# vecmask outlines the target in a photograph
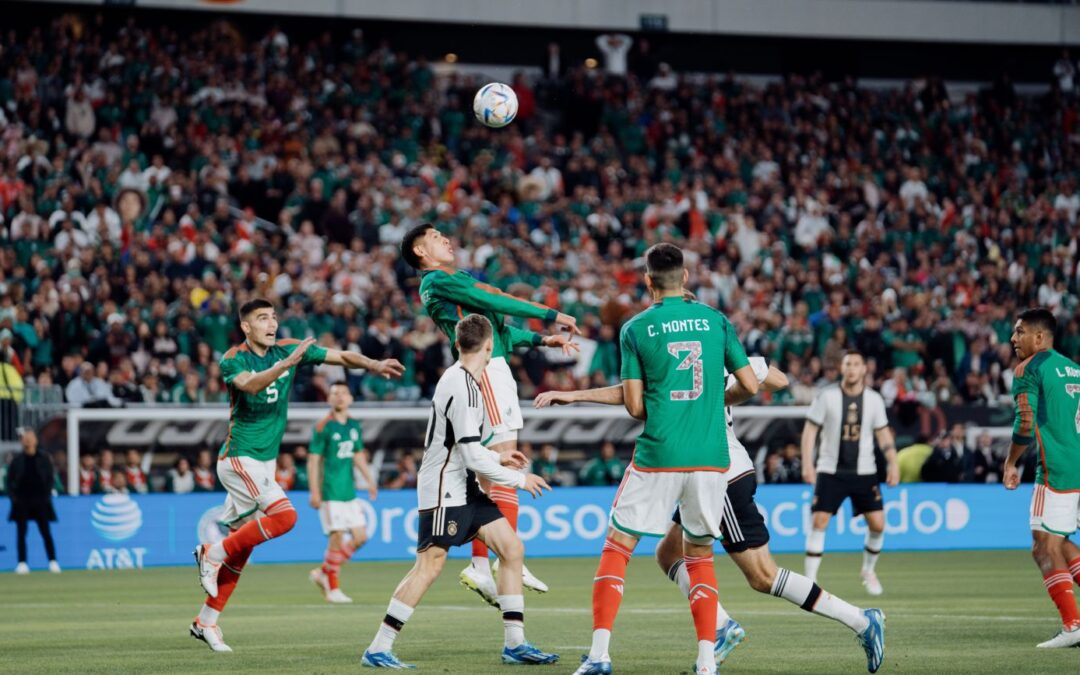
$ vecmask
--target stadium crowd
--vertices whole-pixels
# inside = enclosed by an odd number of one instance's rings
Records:
[[[762,403],[803,404],[836,375],[839,357],[851,346],[864,351],[887,402],[999,404],[1008,400],[1013,358],[1008,342],[1017,308],[1041,303],[1060,317],[1059,350],[1080,357],[1077,99],[1053,78],[1045,95],[1020,97],[1005,76],[984,91],[957,96],[934,77],[883,90],[795,74],[760,85],[729,76],[678,75],[651,55],[645,42],[627,45],[622,73],[561,63],[554,45],[540,78],[514,77],[520,116],[508,129],[489,130],[471,120],[470,103],[479,78],[365,40],[362,32],[300,40],[275,27],[264,35],[246,35],[222,19],[184,36],[165,23],[128,21],[119,27],[66,14],[46,29],[0,35],[0,357],[29,382],[60,385],[72,405],[225,402],[217,359],[239,337],[234,308],[256,294],[278,303],[283,334],[402,360],[409,369],[401,384],[350,375],[349,386],[363,400],[410,400],[428,396],[450,355],[445,339],[419,309],[416,277],[399,258],[397,245],[410,226],[430,221],[458,241],[459,266],[500,288],[577,315],[586,333],[586,364],[564,364],[536,350],[514,357],[523,399],[551,388],[575,388],[618,381],[618,327],[647,304],[639,256],[655,241],[675,241],[686,250],[696,297],[728,313],[751,353],[768,355],[790,375],[792,387]],[[300,400],[323,401],[330,382],[347,377],[340,368],[320,366],[293,391]]]

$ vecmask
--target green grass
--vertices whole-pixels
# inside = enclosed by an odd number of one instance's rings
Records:
[[[359,655],[376,631],[391,592],[408,564],[355,562],[343,570],[343,589],[356,600],[352,606],[327,606],[305,577],[310,566],[251,564],[220,623],[235,654],[217,655],[187,635],[187,626],[202,601],[193,567],[107,572],[68,571],[58,577],[37,572],[25,578],[0,573],[0,672],[24,673],[211,672],[337,673],[358,671]],[[1037,651],[1033,646],[1058,630],[1056,613],[1027,554],[1019,552],[885,553],[878,568],[887,593],[876,602],[888,614],[887,655],[881,672],[928,673],[995,672],[1026,673],[1080,672],[1080,650]],[[747,630],[748,639],[731,657],[722,670],[752,673],[865,673],[865,658],[848,629],[836,623],[804,613],[787,602],[750,591],[732,564],[721,557],[716,563],[723,602]],[[398,639],[396,653],[428,672],[474,673],[507,672],[498,659],[503,632],[498,614],[456,584],[460,563],[453,560]],[[631,561],[624,601],[611,644],[617,673],[688,673],[696,651],[687,603],[647,555]],[[571,672],[589,642],[591,626],[590,591],[595,559],[530,560],[530,568],[554,589],[547,595],[526,597],[527,635],[540,647],[563,654],[563,662],[542,672]],[[836,554],[825,556],[821,582],[829,590],[859,605],[871,605],[857,580],[858,556]],[[779,556],[780,564],[802,569],[799,556]]]

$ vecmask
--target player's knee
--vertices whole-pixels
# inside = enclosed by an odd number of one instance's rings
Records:
[[[361,528],[352,531],[352,544],[357,548],[364,545],[368,539],[367,534],[365,529]]]
[[[501,542],[497,549],[500,559],[506,562],[514,562],[523,561],[524,557],[524,546],[520,539],[516,537],[508,537],[505,542]]]
[[[298,516],[296,510],[291,508],[280,512],[272,516],[276,526],[275,529],[280,532],[275,536],[280,536],[292,530],[297,522]]]

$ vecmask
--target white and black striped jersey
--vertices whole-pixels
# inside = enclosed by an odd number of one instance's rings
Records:
[[[732,406],[725,406],[727,437],[730,461],[729,480],[733,480],[746,473],[754,470],[754,465],[747,451],[734,432]],[[768,375],[769,367],[764,357],[749,357],[749,363],[759,383],[763,383]],[[735,381],[734,375],[726,373],[726,386],[730,387]]]
[[[883,397],[875,390],[865,387],[860,395],[852,397],[844,393],[838,383],[827,387],[817,394],[807,415],[807,420],[821,428],[816,468],[819,473],[870,475],[877,474],[877,464],[874,451],[875,443],[874,433],[889,425]]]
[[[418,501],[420,510],[464,505],[479,493],[469,470],[500,485],[519,488],[525,485],[524,474],[499,465],[497,455],[483,446],[482,442],[491,432],[486,416],[479,384],[459,361],[446,370],[436,386],[425,439],[425,451],[418,477]]]

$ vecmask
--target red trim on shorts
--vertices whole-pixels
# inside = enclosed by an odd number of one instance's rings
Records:
[[[244,469],[242,465],[237,457],[230,458],[233,469],[245,484],[248,489],[251,496],[256,498],[259,494],[259,491],[255,483],[248,473]]]

